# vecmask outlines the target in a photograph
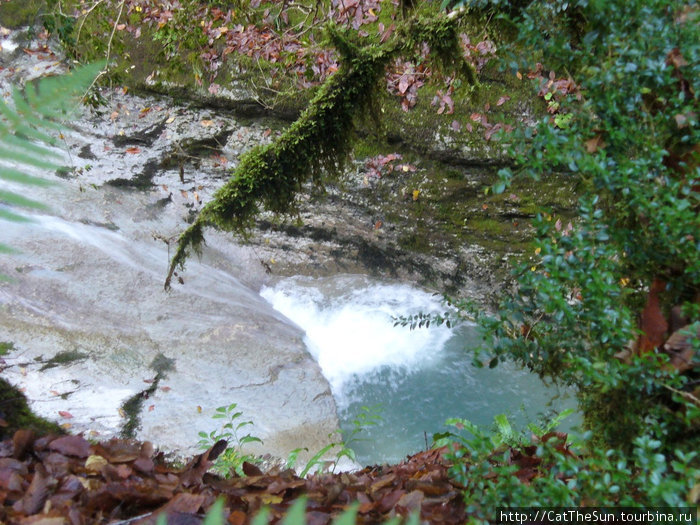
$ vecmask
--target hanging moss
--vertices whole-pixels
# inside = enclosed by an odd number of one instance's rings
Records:
[[[295,211],[295,197],[307,180],[322,185],[324,174],[338,174],[352,149],[354,134],[354,122],[376,103],[378,89],[388,63],[397,55],[412,57],[417,55],[421,42],[426,41],[443,67],[471,71],[463,58],[457,35],[456,22],[441,15],[433,18],[417,18],[398,29],[393,38],[383,44],[373,41],[363,47],[354,41],[350,33],[329,25],[328,33],[331,43],[341,55],[340,69],[325,82],[299,119],[271,144],[256,147],[245,155],[227,183],[214,194],[213,200],[204,206],[196,220],[181,236],[166,279],[165,288],[169,288],[175,270],[182,267],[192,251],[199,254],[204,241],[203,228],[209,226],[245,234],[253,224],[255,217],[262,207],[276,213],[289,213]]]

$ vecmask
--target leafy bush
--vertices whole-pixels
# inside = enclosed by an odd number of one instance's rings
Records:
[[[575,443],[565,434],[551,431],[541,434],[533,434],[529,440],[523,433],[515,433],[504,416],[496,416],[497,432],[487,433],[466,420],[454,419],[448,422],[459,430],[441,437],[439,444],[449,443],[452,449],[450,458],[454,463],[450,474],[465,487],[465,499],[468,514],[477,519],[496,521],[496,509],[504,507],[522,507],[639,506],[680,507],[689,505],[686,497],[698,482],[698,470],[692,466],[698,455],[697,451],[687,453],[677,452],[673,457],[660,454],[662,443],[645,436],[634,439],[632,453],[627,455],[620,451],[592,446],[588,436]]]
[[[530,261],[515,270],[518,289],[504,298],[495,317],[482,316],[492,365],[504,358],[513,359],[549,379],[578,386],[586,423],[599,441],[634,454],[636,438],[644,433],[666,453],[696,445],[700,428],[698,400],[692,390],[697,382],[698,337],[687,337],[692,362],[682,370],[663,349],[666,318],[674,307],[683,312],[687,333],[695,333],[700,325],[700,175],[698,169],[697,83],[700,64],[700,33],[697,9],[670,0],[596,1],[534,1],[524,8],[502,10],[502,2],[462,2],[467,9],[492,10],[501,25],[516,26],[520,31],[505,60],[516,74],[531,78],[535,89],[547,102],[550,115],[509,140],[517,168],[501,170],[492,191],[502,193],[516,177],[530,177],[534,184],[547,173],[560,172],[576,179],[581,192],[577,217],[571,222],[544,209],[536,218],[536,249]],[[656,330],[662,338],[652,344],[645,343]]]
[[[517,441],[502,421],[508,440],[495,439],[464,421],[451,422],[472,434],[472,438],[455,437],[453,476],[464,485],[469,513],[488,519],[497,506],[653,505],[674,506],[696,503],[700,474],[697,445],[700,434],[698,371],[700,312],[700,187],[697,108],[700,55],[700,28],[696,6],[667,0],[595,1],[535,1],[526,5],[506,5],[501,1],[475,0],[460,3],[466,10],[491,15],[502,28],[517,28],[517,37],[504,54],[504,62],[546,101],[549,116],[508,138],[516,167],[502,170],[490,191],[502,194],[517,177],[529,177],[533,184],[554,171],[575,178],[581,194],[577,217],[570,221],[544,209],[535,217],[536,245],[530,260],[514,270],[517,288],[504,296],[494,317],[465,302],[457,303],[454,312],[433,320],[440,322],[467,317],[478,319],[488,343],[476,355],[495,367],[501,359],[512,359],[548,379],[577,387],[588,433],[576,451],[552,433],[541,434],[532,446]],[[685,345],[682,360],[675,352],[670,334]],[[427,319],[416,317],[399,321],[418,325]]]

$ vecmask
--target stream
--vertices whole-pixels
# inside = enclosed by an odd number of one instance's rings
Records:
[[[494,416],[505,413],[515,428],[524,429],[527,423],[539,423],[542,418],[572,406],[574,401],[563,392],[544,386],[538,378],[510,363],[502,364],[495,369],[473,367],[471,350],[480,344],[475,326],[465,323],[453,329],[444,326],[416,329],[394,325],[396,317],[420,313],[443,313],[444,309],[440,297],[405,284],[390,284],[355,275],[339,275],[328,278],[293,277],[281,280],[276,284],[262,289],[261,294],[273,306],[305,331],[305,343],[329,381],[337,404],[343,430],[348,437],[355,428],[354,420],[365,411],[379,416],[374,424],[365,426],[353,438],[351,445],[361,464],[395,462],[430,445],[433,434],[446,431],[445,420],[454,417],[465,418],[487,430],[492,426]]]
[[[180,455],[196,453],[199,431],[217,432],[221,421],[211,419],[217,407],[236,403],[252,434],[262,438],[265,445],[252,444],[250,452],[284,458],[293,448],[308,448],[300,463],[337,438],[339,427],[348,433],[365,406],[381,415],[377,424],[363,429],[351,443],[360,464],[394,462],[426,446],[448,417],[462,417],[488,427],[496,414],[505,413],[520,426],[549,410],[548,400],[558,393],[545,388],[537,378],[506,364],[489,371],[472,367],[470,349],[479,343],[472,325],[414,330],[394,326],[394,316],[443,311],[439,298],[416,286],[422,269],[440,267],[445,276],[461,276],[466,266],[435,256],[420,256],[394,248],[400,229],[378,229],[374,212],[362,203],[333,198],[306,206],[300,218],[315,225],[305,236],[295,226],[280,232],[268,227],[254,233],[255,243],[243,244],[231,235],[209,231],[201,260],[191,259],[168,293],[161,287],[175,240],[251,146],[272,140],[284,123],[243,120],[224,110],[186,107],[166,98],[132,95],[115,88],[103,91],[106,106],[95,112],[85,110],[68,125],[63,136],[66,171],[42,175],[55,184],[31,189],[33,198],[51,205],[30,223],[2,222],[2,241],[18,251],[0,255],[0,273],[10,278],[0,283],[0,340],[12,348],[4,358],[2,376],[25,392],[33,410],[75,432],[101,439],[123,434],[154,442],[160,449]],[[0,87],[16,83],[38,71],[60,72],[62,67],[56,56],[13,49],[5,40],[0,57]],[[363,173],[350,173],[344,192],[364,187]],[[477,296],[477,271],[467,274],[463,291]],[[464,258],[479,252],[465,247]]]

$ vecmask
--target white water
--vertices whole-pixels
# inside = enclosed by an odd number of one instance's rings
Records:
[[[360,378],[387,368],[406,372],[436,358],[435,354],[452,335],[449,329],[441,327],[412,331],[407,327],[395,327],[393,316],[437,312],[441,307],[440,300],[434,296],[406,285],[373,283],[361,276],[340,276],[327,281],[300,277],[283,280],[275,288],[264,287],[260,294],[276,309],[306,331],[305,340],[310,352],[318,362],[332,389],[337,400],[342,401],[346,395],[348,385]]]
[[[447,430],[443,422],[449,417],[463,417],[486,428],[490,426],[495,415],[504,413],[520,428],[553,410],[547,404],[558,392],[547,388],[534,376],[510,364],[501,365],[495,369],[478,369],[472,366],[470,350],[480,343],[473,326],[464,325],[453,330],[442,327],[413,330],[394,326],[392,316],[445,311],[439,298],[409,285],[378,283],[363,277],[346,275],[320,279],[297,277],[285,279],[273,287],[264,287],[260,294],[278,310],[306,331],[305,341],[309,350],[319,363],[332,388],[343,427],[347,431],[353,429],[353,421],[365,406],[380,406],[380,423],[363,431],[364,440],[352,444],[361,464],[395,462],[429,444],[433,434]],[[558,400],[553,406],[557,411],[572,404]]]

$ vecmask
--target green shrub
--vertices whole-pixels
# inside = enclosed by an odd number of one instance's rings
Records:
[[[552,380],[576,386],[587,426],[601,443],[634,454],[636,438],[643,435],[661,443],[661,451],[669,455],[696,447],[700,430],[698,404],[691,392],[696,372],[678,373],[663,351],[628,350],[640,336],[638,318],[649,297],[653,280],[665,283],[660,296],[662,315],[668,315],[673,306],[681,306],[693,333],[700,322],[700,211],[697,102],[700,61],[700,25],[696,8],[669,0],[593,1],[534,1],[526,7],[504,9],[503,1],[462,1],[466,8],[490,11],[499,24],[518,28],[518,39],[503,52],[504,63],[524,78],[529,70],[535,90],[547,101],[551,115],[508,138],[517,168],[501,170],[492,191],[502,193],[515,178],[529,177],[533,183],[555,171],[574,178],[581,192],[577,217],[570,222],[543,208],[535,220],[536,248],[529,261],[515,270],[518,288],[505,296],[495,317],[480,315],[490,364],[509,358]],[[689,338],[698,363],[700,340]]]
[[[454,419],[447,422],[460,430],[441,437],[437,444],[450,444],[452,451],[448,457],[453,461],[451,476],[465,487],[465,500],[468,514],[478,520],[497,521],[497,509],[505,507],[576,507],[587,506],[608,507],[633,506],[682,507],[691,504],[687,497],[700,479],[700,474],[693,464],[698,458],[697,450],[686,454],[679,451],[669,456],[660,453],[662,443],[645,436],[633,440],[631,455],[618,450],[599,448],[590,439],[590,434],[574,441],[565,434],[550,431],[534,435],[529,439],[523,434],[514,432],[503,416],[497,416],[497,432],[487,433],[466,420]]]

